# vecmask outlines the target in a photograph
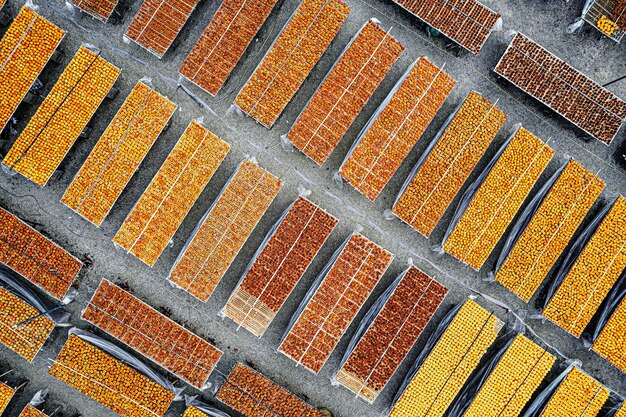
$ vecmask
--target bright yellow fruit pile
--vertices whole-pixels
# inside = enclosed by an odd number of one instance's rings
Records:
[[[53,321],[46,316],[42,316],[16,328],[15,325],[40,314],[40,312],[29,304],[0,286],[0,342],[8,348],[14,351],[19,355],[31,362],[35,356],[47,340],[55,325]]]
[[[499,361],[465,412],[464,417],[517,417],[530,399],[552,367],[557,358],[519,333]]]
[[[100,226],[126,185],[176,109],[176,104],[161,95],[142,82],[138,82],[133,89],[97,143],[60,201],[95,225]]]
[[[48,417],[48,415],[32,406],[32,405],[28,404],[23,410],[19,416],[20,417]]]
[[[626,372],[626,337],[623,336],[626,334],[626,298],[618,306],[612,314],[593,345],[593,350],[608,360],[612,364],[624,372]]]
[[[278,37],[258,67],[235,99],[235,104],[243,111],[267,127],[271,127],[330,44],[348,15],[350,9],[342,0],[304,0]]]
[[[207,417],[207,415],[203,412],[193,406],[189,406],[185,411],[182,417]]]
[[[519,128],[515,135],[501,155],[479,188],[457,224],[442,246],[445,251],[476,270],[480,269],[494,248],[542,173],[554,155],[554,151],[539,139],[523,128]]]
[[[120,70],[90,50],[81,46],[33,117],[13,145],[2,163],[20,173],[39,185],[45,185],[88,123],[106,96],[118,77]]]
[[[604,182],[577,162],[570,161],[550,190],[496,275],[496,280],[522,299],[528,302],[561,254],[604,188]]]
[[[75,335],[71,335],[51,367],[50,374],[122,416],[129,417],[163,416],[174,398],[174,394],[162,386],[154,382],[130,367]]]
[[[0,382],[0,415],[3,415],[2,414],[13,397],[15,393],[15,389],[12,388],[2,382]]]
[[[198,123],[192,121],[130,213],[113,239],[113,241],[147,264],[153,266],[182,222],[184,218],[229,151],[230,145],[220,139]]]
[[[169,279],[175,284],[202,301],[207,301],[220,280],[281,188],[283,182],[267,171],[247,159],[242,163],[230,182],[216,201],[210,212],[195,234],[172,270]]]
[[[505,114],[491,103],[476,92],[471,92],[467,97],[442,135],[393,208],[393,213],[424,236],[429,237],[436,226],[506,120]]]
[[[598,228],[578,257],[565,277],[543,312],[544,316],[573,335],[579,337],[626,266],[626,198],[620,196],[602,221]]]
[[[459,310],[400,397],[393,407],[390,417],[441,417],[459,392],[488,349],[494,342],[504,323],[493,314],[483,308],[472,300],[467,300]]]
[[[578,368],[574,366],[561,383],[550,399],[540,417],[593,417],[597,416],[610,394],[609,390]]]
[[[612,36],[619,28],[619,27],[614,21],[610,20],[607,16],[603,15],[598,19],[597,24],[597,26],[599,30],[603,33],[608,36]]]
[[[0,131],[4,128],[18,106],[50,58],[64,36],[65,32],[27,7],[22,7],[21,11],[15,18],[0,42],[0,104]]]

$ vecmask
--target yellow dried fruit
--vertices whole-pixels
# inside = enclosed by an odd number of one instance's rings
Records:
[[[118,360],[75,335],[70,336],[49,371],[51,375],[124,417],[134,417],[163,416],[174,398],[174,394],[165,388]]]
[[[334,38],[349,12],[349,7],[341,0],[304,0],[279,35],[273,45],[235,99],[234,104],[247,114],[268,128],[272,126]]]
[[[501,110],[477,93],[472,91],[467,97],[436,144],[394,205],[392,210],[395,215],[428,238],[438,223],[504,123],[506,116]]]
[[[607,16],[603,15],[598,19],[597,24],[597,26],[600,31],[606,35],[610,37],[611,36],[618,30],[619,30],[619,27],[614,21],[610,20]]]
[[[25,359],[31,362],[49,337],[55,326],[55,322],[46,316],[41,316],[34,320],[16,327],[16,325],[39,315],[40,311],[36,309],[17,296],[12,294],[4,288],[0,286],[0,342],[8,348],[12,350]]]
[[[191,122],[114,237],[113,242],[125,249],[148,265],[153,266],[171,239],[189,211],[229,151],[230,145],[220,139],[198,123]]]
[[[40,186],[45,185],[87,125],[119,76],[120,70],[92,51],[81,46],[65,69],[52,89],[4,158],[3,164],[25,176]]]
[[[518,334],[503,355],[464,413],[464,417],[517,417],[530,399],[552,367],[556,359],[554,356],[521,334]]]
[[[62,197],[61,202],[95,225],[100,226],[125,187],[173,114],[178,106],[140,81],[135,86],[97,143]]]
[[[626,266],[626,198],[619,196],[564,278],[559,287],[550,300],[542,314],[547,318],[574,336],[579,337],[612,287],[618,279]]]
[[[56,49],[64,36],[65,32],[24,5],[0,41],[0,98],[0,131],[4,128]]]
[[[0,381],[0,416],[4,412],[7,406],[13,397],[15,393],[15,389]]]
[[[23,409],[24,410],[20,413],[19,417],[49,417],[48,415],[29,404]]]
[[[606,359],[617,368],[626,373],[626,337],[623,336],[626,334],[626,297],[620,303],[609,319],[592,346],[594,351]]]
[[[540,416],[541,417],[593,417],[597,416],[610,394],[609,390],[577,367],[573,367],[551,397]]]
[[[401,395],[393,407],[389,417],[442,417],[471,374],[478,366],[488,349],[493,343],[504,325],[494,314],[486,310],[472,300],[467,300],[456,314]]]
[[[476,270],[480,269],[491,253],[540,176],[554,155],[554,151],[539,139],[523,128],[519,128],[496,162],[484,181],[477,190],[468,206],[450,234],[443,244],[443,250]]]
[[[207,417],[207,414],[206,414],[198,409],[192,405],[185,410],[185,411],[182,417]]]
[[[523,300],[528,302],[557,260],[604,188],[604,182],[577,162],[570,161],[555,182],[496,274],[495,279]]]

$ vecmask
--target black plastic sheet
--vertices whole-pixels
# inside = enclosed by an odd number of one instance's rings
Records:
[[[500,360],[515,339],[516,333],[512,332],[503,336],[496,343],[500,344],[499,348],[490,355],[487,360],[472,376],[467,382],[462,390],[453,401],[448,410],[447,417],[461,417],[465,412]]]
[[[487,177],[501,156],[517,133],[518,128],[515,132],[513,132],[505,142],[501,146],[485,168],[477,178],[471,183],[462,196],[457,207],[456,208],[451,221],[447,229],[442,242],[442,246],[448,238],[468,207],[476,193]]]
[[[573,265],[606,216],[617,200],[616,197],[611,203],[606,205],[594,218],[584,230],[580,234],[571,247],[549,285],[544,298],[539,303],[540,310],[544,310],[562,282],[571,269]]]
[[[424,347],[414,362],[409,369],[405,377],[397,391],[391,403],[393,405],[397,402],[428,356],[450,324],[458,312],[465,303],[459,303],[451,309],[444,317],[430,336],[427,341]]]
[[[574,365],[569,365],[558,377],[551,381],[548,385],[532,402],[525,412],[521,417],[540,417],[548,403],[555,393],[562,382],[567,376],[572,369],[573,369]]]
[[[341,369],[349,357],[356,347],[362,337],[367,330],[378,315],[397,287],[402,279],[408,271],[410,267],[402,272],[386,289],[373,304],[361,320],[356,331],[351,339],[341,360],[339,368]]]
[[[584,342],[590,345],[597,340],[601,332],[612,315],[626,296],[626,268],[622,273],[616,284],[609,293],[596,314],[581,336]]]
[[[59,310],[50,311],[58,307],[41,297],[24,284],[18,276],[10,270],[0,267],[0,286],[4,288],[11,293],[23,300],[41,313],[46,312],[45,316],[54,321],[57,326],[67,327],[71,326],[69,321],[70,317],[70,313]]]
[[[568,164],[569,160],[559,168],[541,188],[521,213],[518,219],[513,225],[493,269],[490,273],[490,277],[495,277],[502,265],[510,254],[518,240],[524,232],[552,187]]]
[[[623,398],[618,397],[614,392],[609,398],[602,408],[598,416],[601,417],[615,417],[618,412],[622,409],[626,409],[626,403]]]

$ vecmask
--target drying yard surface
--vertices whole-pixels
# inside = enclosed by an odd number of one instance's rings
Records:
[[[142,1],[82,0],[6,0],[0,24],[0,112],[0,318],[0,391],[31,381],[5,397],[10,399],[3,417],[24,415],[85,416],[203,416],[202,406],[175,399],[177,389],[233,416],[293,412],[316,417],[323,406],[339,417],[441,417],[482,365],[507,343],[511,330],[525,329],[494,362],[494,370],[459,415],[516,415],[574,360],[579,361],[541,414],[549,417],[562,397],[578,399],[568,405],[590,417],[608,395],[626,397],[626,299],[612,297],[614,313],[590,342],[589,330],[619,285],[626,258],[626,172],[614,159],[626,137],[622,124],[626,79],[599,87],[626,74],[626,41],[617,43],[596,29],[610,30],[606,18],[570,34],[566,28],[581,15],[584,1],[482,0],[483,8],[474,1],[308,0]],[[115,346],[164,379],[160,382],[129,365],[105,346]],[[43,306],[55,307],[71,299],[58,313],[71,313],[67,327],[57,314],[35,318]],[[108,341],[103,347],[68,331],[72,325]],[[45,404],[26,408],[35,392],[48,388]],[[527,73],[518,72],[521,61],[534,63]],[[547,77],[548,65],[559,65],[562,71]],[[580,117],[583,104],[598,115]],[[16,281],[26,289],[6,291]]]

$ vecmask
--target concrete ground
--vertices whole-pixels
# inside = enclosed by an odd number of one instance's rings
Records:
[[[117,84],[121,91],[115,100],[104,102],[93,121],[91,138],[79,141],[62,164],[64,174],[42,189],[22,177],[0,174],[0,205],[31,223],[73,253],[93,257],[93,265],[82,272],[76,284],[80,295],[69,308],[74,326],[89,327],[79,316],[103,276],[129,285],[137,296],[153,306],[169,308],[172,318],[193,328],[199,334],[212,339],[225,353],[215,374],[226,373],[236,360],[253,362],[267,376],[318,406],[325,406],[341,417],[377,417],[388,407],[409,366],[448,307],[479,291],[509,307],[505,309],[483,298],[479,301],[515,326],[514,314],[526,320],[525,332],[533,339],[549,345],[565,357],[581,361],[582,368],[620,395],[626,395],[626,377],[557,326],[532,317],[536,314],[533,302],[527,305],[500,286],[485,279],[499,251],[499,245],[484,269],[476,273],[448,255],[438,256],[432,247],[440,243],[451,216],[450,211],[429,241],[398,220],[388,220],[384,217],[413,165],[452,110],[474,89],[497,103],[509,118],[472,178],[482,169],[518,122],[550,143],[558,151],[543,178],[553,173],[567,157],[573,157],[607,181],[602,203],[618,193],[626,194],[626,174],[615,165],[612,155],[624,137],[623,131],[610,147],[596,141],[584,142],[573,125],[549,111],[511,85],[497,80],[492,71],[513,32],[520,30],[602,84],[626,74],[626,43],[615,44],[587,25],[579,33],[569,34],[565,29],[581,12],[583,0],[573,0],[569,5],[557,0],[484,0],[504,17],[503,31],[492,33],[479,57],[446,49],[447,40],[429,37],[417,20],[388,0],[346,0],[352,10],[341,31],[271,131],[229,109],[233,100],[299,1],[281,0],[225,86],[215,99],[191,85],[190,90],[206,104],[202,107],[178,87],[178,68],[221,2],[203,0],[179,36],[179,45],[160,60],[135,45],[123,43],[122,36],[141,3],[132,1],[123,17],[106,25],[66,8],[61,0],[35,0],[39,13],[68,31],[61,48],[69,59],[83,42],[100,48],[104,57],[124,70]],[[379,294],[411,261],[451,289],[444,304],[374,405],[369,405],[329,382],[356,327],[354,322],[318,377],[276,352],[281,335],[309,285],[341,242],[355,228],[397,255],[393,263],[358,316],[357,322]],[[410,63],[423,54],[459,81],[428,130],[375,203],[370,202],[345,184],[342,188],[332,179],[356,135]],[[340,223],[264,336],[259,339],[217,316],[270,226],[297,195],[301,186],[312,191],[310,198],[339,218]],[[324,167],[317,167],[300,153],[283,150],[280,141],[350,38],[372,17],[378,18],[407,48]],[[247,156],[253,156],[286,184],[207,303],[202,303],[167,283],[168,272],[188,237],[238,163]],[[99,230],[58,202],[62,194],[135,82],[149,77],[154,87],[180,105],[169,129],[158,140]],[[111,239],[189,122],[200,117],[209,129],[232,145],[232,150],[191,211],[153,269],[113,245]],[[12,405],[11,417],[41,388],[50,388],[48,412],[62,404],[61,416],[110,416],[114,413],[46,374],[50,358],[55,358],[66,338],[66,329],[56,329],[38,356],[30,364],[1,347],[0,370],[14,368],[13,376],[31,381]],[[44,73],[44,94],[49,91],[63,66],[49,66]],[[20,110],[17,132],[21,130],[34,111],[33,107]],[[3,10],[13,18],[23,2],[10,0]],[[626,80],[612,85],[610,89],[626,99]],[[185,406],[177,401],[166,416],[180,416]],[[207,391],[200,396],[209,403],[226,410]],[[189,395],[197,392],[187,386]]]

